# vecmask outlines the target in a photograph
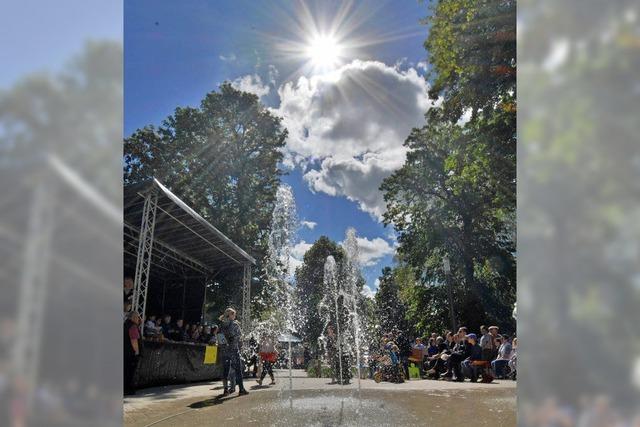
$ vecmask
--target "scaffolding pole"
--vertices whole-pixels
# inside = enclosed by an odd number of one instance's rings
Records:
[[[243,263],[243,284],[242,291],[243,295],[242,302],[242,327],[244,332],[247,333],[249,329],[251,321],[250,318],[250,298],[251,276],[251,263]]]
[[[44,180],[39,182],[34,190],[32,203],[30,208],[27,233],[24,250],[22,276],[20,282],[20,292],[18,302],[17,325],[17,338],[13,344],[13,363],[14,375],[27,385],[26,404],[28,408],[32,406],[39,370],[42,338],[47,290],[49,283],[49,261],[51,253],[51,242],[55,221],[54,215],[55,209],[54,204],[55,198],[51,185]]]
[[[150,267],[152,260],[152,254],[158,197],[157,189],[152,188],[145,198],[142,216],[142,223],[140,229],[139,241],[134,282],[133,309],[140,315],[141,319],[144,319],[148,289]],[[141,334],[145,329],[141,327]]]

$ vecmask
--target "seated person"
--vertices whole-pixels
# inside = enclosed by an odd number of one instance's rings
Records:
[[[171,335],[173,332],[174,327],[171,321],[171,319],[172,319],[170,315],[165,315],[161,326],[162,330],[162,333],[165,338],[170,339]]]
[[[514,338],[512,344],[511,358],[510,359],[508,363],[509,368],[511,369],[511,373],[510,376],[515,380],[515,376],[517,367],[517,342],[518,342],[517,338]]]
[[[423,343],[421,338],[415,338],[415,342],[412,346],[411,356],[409,357],[409,361],[418,365],[421,365],[423,360],[426,349],[426,347]]]
[[[466,335],[467,343],[465,347],[465,354],[467,357],[463,360],[461,365],[462,369],[463,381],[465,376],[470,378],[472,382],[476,382],[478,378],[478,367],[473,364],[474,361],[482,361],[483,359],[482,349],[478,343],[476,334],[471,333],[471,334]]]
[[[184,320],[182,319],[178,319],[175,326],[174,327],[172,333],[170,333],[169,338],[174,341],[180,342],[185,341],[186,338],[188,338],[188,333],[187,335],[185,329],[184,324]]]
[[[212,345],[215,344],[215,335],[212,334],[212,328],[209,326],[205,326],[203,332],[198,338],[198,342],[208,345]]]
[[[388,371],[388,381],[395,383],[403,383],[404,381],[402,375],[402,367],[400,361],[400,351],[397,345],[393,344],[390,348],[389,355],[391,359],[391,365]]]
[[[204,330],[203,326],[195,324],[192,324],[190,329],[188,333],[189,339],[192,342],[200,342],[200,336],[203,334]]]
[[[413,349],[424,350],[426,347],[423,343],[421,338],[416,338],[415,341],[414,345],[412,347]]]
[[[463,326],[459,328],[457,333],[454,337],[454,341],[455,343],[447,360],[447,370],[442,376],[443,378],[461,382],[464,378],[461,372],[461,363],[469,356],[466,344],[467,328]]]
[[[156,338],[160,336],[161,334],[161,329],[157,328],[156,325],[156,315],[151,315],[153,316],[149,316],[149,317],[145,323],[144,328],[144,336],[148,338]]]
[[[427,355],[424,360],[423,369],[427,377],[437,378],[440,374],[446,370],[446,360],[442,356],[447,354],[449,352],[449,348],[443,337],[436,337],[436,346],[437,352],[432,355]]]
[[[496,359],[491,362],[491,365],[496,377],[499,378],[504,378],[504,369],[508,364],[511,358],[512,348],[507,336],[497,337],[496,341],[497,345],[499,343],[498,355]]]
[[[432,338],[430,338],[429,341],[429,345],[426,350],[428,356],[432,356],[438,353],[439,352],[438,347],[436,343],[436,339]]]

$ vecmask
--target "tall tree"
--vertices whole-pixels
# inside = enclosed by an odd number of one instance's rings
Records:
[[[259,261],[266,256],[268,231],[272,216],[276,192],[283,172],[279,167],[287,132],[281,125],[281,121],[260,104],[257,96],[236,90],[229,83],[223,83],[217,92],[209,92],[197,107],[179,107],[157,127],[150,125],[136,131],[124,141],[124,184],[134,183],[156,177],[182,198],[188,204],[240,246],[246,249]],[[228,293],[235,293],[234,286]]]
[[[400,288],[396,280],[393,269],[386,267],[382,270],[382,274],[379,278],[380,282],[378,291],[375,296],[375,309],[376,317],[379,323],[381,332],[387,332],[395,328],[407,332],[408,324],[406,320],[407,308],[401,297]]]
[[[318,311],[318,307],[323,298],[323,289],[324,267],[327,257],[331,255],[335,260],[339,271],[345,256],[344,251],[340,245],[325,236],[321,236],[309,249],[304,256],[303,263],[296,271],[296,290],[297,298],[300,304],[301,318],[304,320],[300,330],[303,339],[313,347],[317,346],[317,342],[322,332],[324,322]]]
[[[431,27],[425,45],[431,65],[431,98],[441,100],[440,107],[429,110],[426,126],[412,131],[405,143],[409,150],[404,166],[381,184],[388,210],[384,218],[386,224],[393,224],[399,234],[399,252],[401,260],[416,269],[423,283],[430,287],[440,287],[445,280],[441,262],[446,253],[451,257],[452,277],[455,283],[456,314],[459,321],[475,328],[484,321],[495,321],[511,328],[510,307],[515,299],[515,165],[516,161],[515,92],[515,2],[490,0],[476,2],[468,0],[442,0],[433,2],[433,14],[425,21]],[[439,292],[424,294],[431,307],[442,302],[436,296]],[[436,311],[426,307],[425,315]]]

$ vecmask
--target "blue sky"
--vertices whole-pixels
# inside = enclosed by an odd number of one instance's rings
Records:
[[[0,8],[0,38],[3,42],[0,57],[2,68],[0,72],[0,88],[9,87],[26,74],[35,72],[60,70],[73,56],[79,54],[87,40],[101,40],[105,39],[121,41],[123,29],[123,6],[121,1],[87,0],[64,0],[49,2],[38,0],[5,1]],[[69,10],[73,10],[73,16],[69,16]]]
[[[385,206],[377,189],[381,180],[402,164],[405,152],[402,143],[412,127],[420,125],[427,108],[427,84],[424,79],[426,53],[422,45],[428,30],[418,22],[428,14],[427,4],[416,0],[335,2],[253,1],[203,1],[135,0],[124,3],[125,47],[125,136],[147,124],[158,124],[178,106],[197,105],[207,92],[214,90],[224,81],[231,81],[236,87],[258,94],[263,103],[281,117],[290,133],[286,165],[290,172],[284,179],[293,189],[300,219],[310,223],[301,229],[294,254],[299,259],[306,248],[322,234],[341,242],[348,227],[354,226],[361,240],[363,270],[369,286],[373,289],[381,268],[392,263],[394,235],[379,221]]]

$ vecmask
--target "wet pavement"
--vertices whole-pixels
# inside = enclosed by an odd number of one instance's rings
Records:
[[[137,396],[125,399],[124,410],[124,425],[133,427],[211,425],[237,426],[258,425],[287,426],[436,426],[516,426],[516,392],[515,383],[511,381],[496,381],[491,384],[454,383],[442,381],[414,380],[401,384],[381,383],[377,384],[371,380],[362,380],[360,392],[355,383],[349,386],[330,385],[327,379],[306,378],[303,373],[297,372],[291,383],[294,389],[289,390],[289,380],[285,371],[277,373],[278,385],[258,387],[255,380],[249,379],[246,383],[250,391],[250,395],[220,398],[221,388],[220,382],[142,390]]]

